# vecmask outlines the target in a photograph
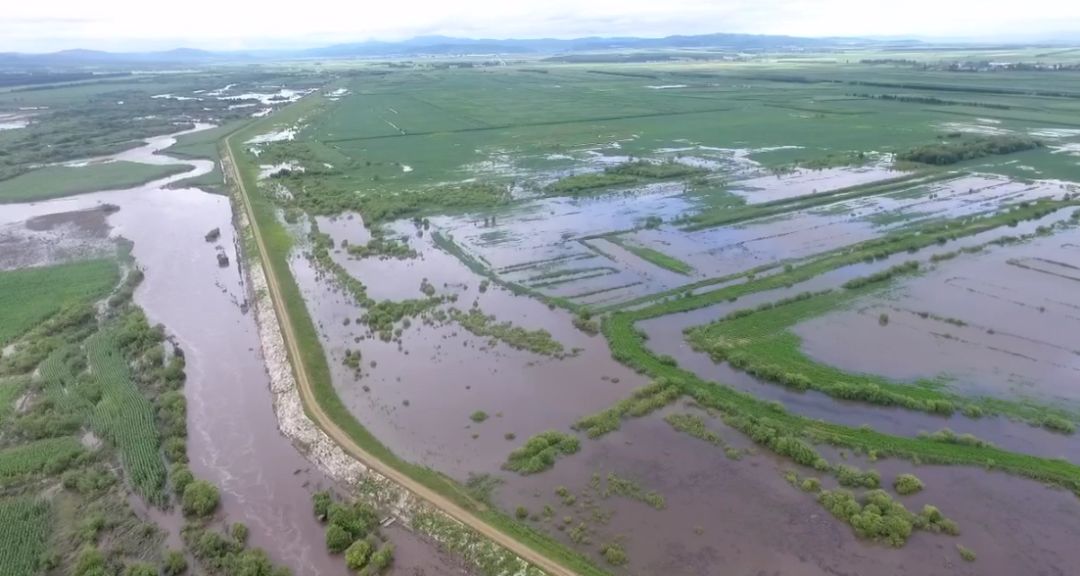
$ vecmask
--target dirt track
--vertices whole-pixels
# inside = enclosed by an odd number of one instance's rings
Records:
[[[225,138],[225,162],[229,174],[236,183],[241,201],[250,223],[261,261],[265,269],[269,291],[291,360],[301,398],[308,414],[319,427],[349,454],[367,466],[453,518],[461,522],[551,576],[579,576],[575,572],[537,552],[484,521],[440,494],[419,483],[362,448],[326,414],[316,399],[306,368],[301,358],[291,320],[285,307],[276,274],[268,256],[266,247],[243,180],[236,165],[231,140],[235,134]]]

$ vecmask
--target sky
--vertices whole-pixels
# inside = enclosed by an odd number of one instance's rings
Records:
[[[629,35],[655,37],[674,34],[733,33],[784,34],[802,36],[885,36],[1019,40],[1048,37],[1080,40],[1080,2],[1064,0],[902,0],[630,0],[306,0],[299,2],[236,0],[184,0],[180,2],[149,2],[142,0],[10,0],[0,11],[0,51],[43,52],[74,48],[121,51],[169,49],[179,47],[214,49],[298,48],[372,39],[393,40],[431,34],[494,38],[580,37]]]

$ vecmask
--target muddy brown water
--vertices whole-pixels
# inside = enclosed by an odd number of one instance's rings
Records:
[[[836,520],[809,495],[788,484],[783,475],[792,464],[760,450],[739,460],[728,459],[721,449],[675,431],[661,418],[671,412],[693,412],[707,419],[707,426],[737,448],[750,448],[746,437],[697,411],[678,405],[647,417],[625,422],[620,430],[598,440],[584,442],[581,453],[559,461],[554,469],[541,475],[513,479],[497,490],[496,501],[507,511],[522,506],[541,517],[536,522],[559,539],[604,563],[597,553],[604,544],[620,542],[631,560],[621,574],[678,576],[786,574],[809,575],[963,575],[1070,574],[1080,555],[1073,543],[1080,532],[1080,508],[1073,493],[1043,487],[1036,482],[978,469],[922,466],[914,467],[902,460],[848,463],[878,469],[887,486],[897,474],[915,472],[927,486],[923,493],[900,499],[910,510],[919,511],[923,504],[934,504],[961,525],[959,538],[916,531],[902,550],[859,540],[847,525]],[[605,478],[611,471],[663,496],[666,508],[658,511],[638,501],[594,492],[589,486],[593,473]],[[574,545],[568,533],[583,522],[587,526],[588,545]],[[957,542],[977,551],[978,561],[972,565],[961,560],[954,546]],[[568,507],[554,491],[564,485],[577,500]],[[611,516],[607,524],[593,520],[594,508]],[[550,521],[542,517],[545,504],[555,511]],[[803,468],[803,477],[820,474]],[[836,482],[825,478],[824,485],[834,487]]]
[[[247,290],[240,270],[230,199],[193,189],[166,189],[177,176],[128,190],[97,193],[46,202],[4,206],[1,224],[25,221],[38,222],[52,214],[88,213],[110,203],[120,209],[107,217],[113,236],[133,241],[133,257],[146,274],[134,297],[153,322],[162,322],[187,359],[188,449],[192,470],[221,488],[222,504],[218,519],[248,524],[250,545],[265,549],[274,561],[289,566],[298,575],[348,575],[343,559],[326,553],[323,528],[312,514],[311,495],[316,489],[339,489],[320,471],[311,465],[290,441],[278,431],[254,316],[247,311]],[[436,547],[409,531],[395,528],[388,531],[398,548],[394,574],[461,574],[455,561],[442,555]],[[142,509],[143,513],[167,529],[175,546],[183,520],[178,513]],[[126,160],[185,163],[154,153],[170,143],[156,138],[143,151],[123,153]],[[210,169],[212,162],[192,161],[193,170],[181,177],[189,177]],[[224,250],[232,264],[225,268],[217,266],[216,250]],[[217,227],[222,236],[213,243],[205,241],[204,234]]]
[[[298,254],[290,263],[322,338],[337,391],[352,413],[397,455],[464,480],[471,473],[498,473],[507,455],[531,435],[550,429],[563,429],[581,417],[607,407],[626,396],[634,388],[648,381],[613,360],[602,336],[589,336],[573,327],[569,313],[552,309],[532,298],[517,296],[493,284],[484,294],[479,291],[480,278],[454,257],[419,239],[412,246],[422,252],[422,260],[350,260],[341,252],[332,256],[367,285],[369,295],[394,295],[395,299],[422,297],[420,282],[426,277],[441,294],[458,294],[457,308],[467,311],[476,301],[483,312],[530,330],[546,329],[569,352],[580,347],[579,353],[561,360],[509,347],[473,335],[455,323],[429,327],[416,318],[402,334],[401,345],[369,337],[366,327],[355,322],[364,313],[351,298],[319,275],[310,262]],[[362,351],[361,376],[343,365],[345,350]],[[483,423],[473,423],[469,416],[480,409],[491,417]]]

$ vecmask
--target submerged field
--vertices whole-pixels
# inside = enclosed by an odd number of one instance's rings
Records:
[[[1024,72],[952,73],[906,67],[751,59],[741,62],[604,65],[537,62],[453,69],[409,63],[357,64],[350,76],[241,132],[233,142],[270,247],[319,397],[358,444],[579,573],[721,574],[728,569],[807,573],[1011,574],[1023,570],[1063,574],[1077,559],[1065,535],[1076,534],[1080,479],[1076,377],[1080,367],[1074,285],[1080,206],[1080,132],[1071,120],[1080,109],[1072,71],[1034,77]],[[1031,94],[1011,89],[1017,82],[1031,82]],[[1038,553],[1027,545],[1038,531]]]

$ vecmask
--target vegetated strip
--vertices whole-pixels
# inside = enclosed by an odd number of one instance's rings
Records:
[[[611,268],[604,268],[603,271],[586,274],[578,276],[564,276],[550,281],[534,283],[529,286],[535,289],[548,288],[564,284],[592,279],[616,274],[618,271]]]
[[[750,435],[752,439],[775,450],[773,444],[778,437],[806,438],[813,441],[931,463],[983,466],[1061,486],[1080,494],[1080,467],[1061,459],[1050,459],[1001,450],[990,446],[940,442],[927,438],[910,438],[884,434],[867,427],[855,428],[794,415],[775,402],[767,402],[718,382],[707,381],[663,358],[657,356],[645,345],[646,336],[635,327],[636,322],[669,314],[697,309],[741,295],[797,283],[837,267],[857,262],[867,257],[880,257],[900,251],[924,247],[952,234],[972,234],[993,228],[1023,209],[1025,216],[1036,217],[1076,202],[1038,202],[1010,213],[982,219],[950,230],[945,228],[916,235],[878,239],[848,249],[845,253],[828,256],[775,276],[688,298],[666,301],[635,311],[617,312],[605,318],[602,329],[616,360],[652,378],[666,378],[678,384],[684,393],[705,407],[720,411],[728,424]]]
[[[553,576],[597,576],[606,574],[582,555],[567,548],[546,534],[473,500],[456,482],[434,470],[406,462],[395,455],[373,435],[350,413],[333,388],[329,369],[314,325],[297,284],[289,271],[288,259],[293,243],[290,233],[276,220],[276,208],[270,199],[259,192],[255,185],[257,172],[245,156],[239,158],[234,152],[233,141],[255,133],[263,122],[255,122],[247,128],[225,138],[223,148],[240,200],[249,219],[257,250],[266,272],[270,292],[286,343],[304,406],[312,420],[349,453],[380,473],[444,512]],[[266,118],[294,117],[305,111],[309,105],[302,101]],[[483,268],[485,276],[495,276]]]
[[[890,179],[828,191],[734,208],[727,208],[717,211],[706,211],[690,218],[688,224],[680,229],[689,232],[724,225],[729,225],[759,218],[778,215],[846,200],[885,194],[905,187],[928,184],[957,177],[958,173],[943,171],[939,172],[917,172]]]
[[[649,247],[641,246],[629,243],[617,236],[608,236],[606,239],[642,259],[661,268],[683,275],[690,275],[694,270],[690,265],[674,257]]]

